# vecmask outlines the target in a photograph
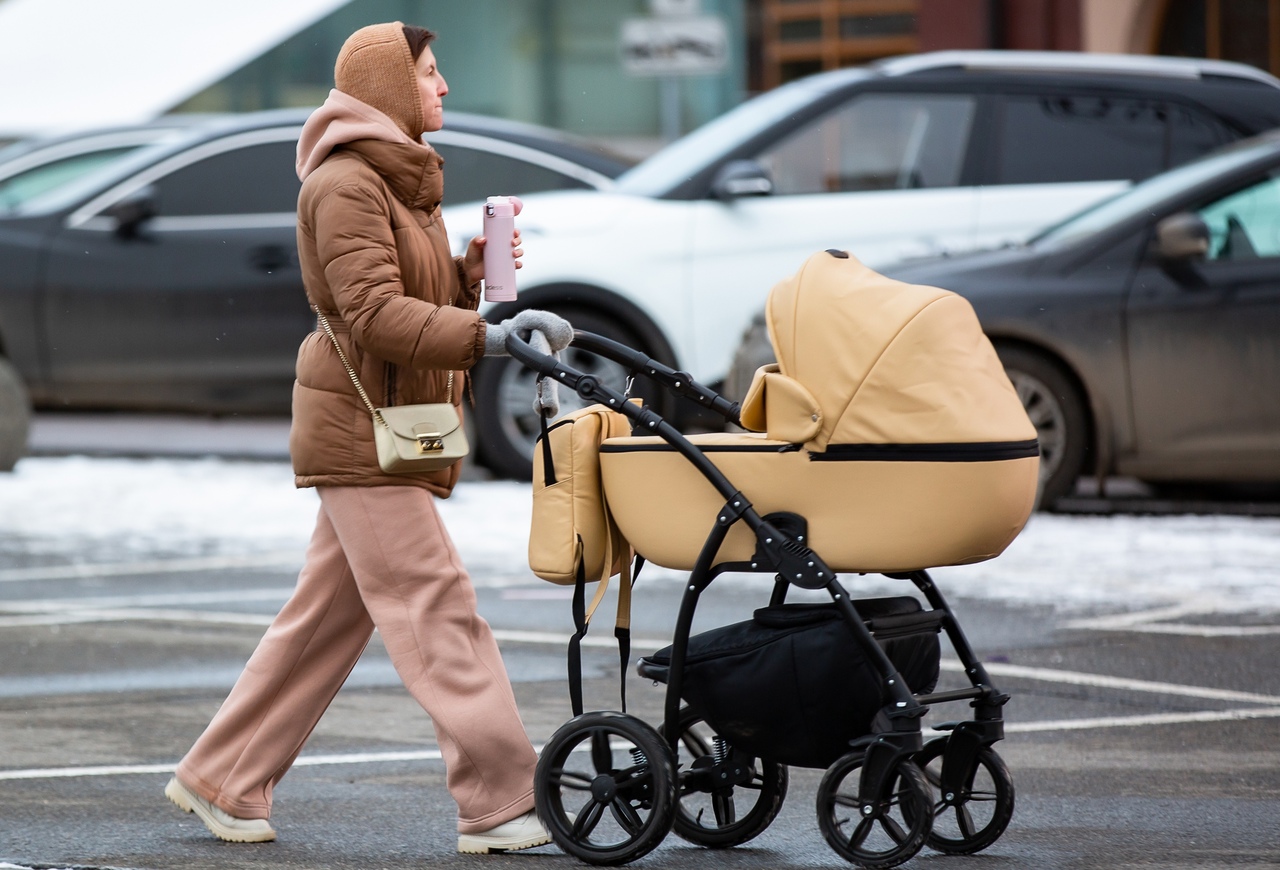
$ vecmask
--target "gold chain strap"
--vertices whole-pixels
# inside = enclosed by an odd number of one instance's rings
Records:
[[[371,401],[356,374],[353,367],[338,341],[326,316],[317,308],[312,306],[323,329],[333,343],[334,347],[358,393],[374,418],[385,427],[387,424]],[[452,392],[454,373],[451,369],[448,374],[447,403],[452,404]]]

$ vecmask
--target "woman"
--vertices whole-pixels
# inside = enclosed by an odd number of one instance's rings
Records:
[[[295,591],[273,622],[219,712],[179,765],[165,795],[226,841],[259,842],[276,838],[269,821],[273,792],[377,628],[402,681],[434,721],[451,794],[458,805],[459,851],[483,853],[532,847],[550,840],[532,812],[535,754],[520,719],[505,668],[488,625],[477,613],[474,590],[436,511],[434,498],[448,496],[460,469],[387,476],[377,465],[371,418],[328,336],[318,329],[304,340],[298,355],[290,449],[298,486],[316,486],[322,507]],[[305,124],[299,143],[298,247],[304,283],[310,303],[325,316],[375,404],[460,401],[463,390],[453,380],[485,354],[502,353],[507,330],[540,329],[557,351],[573,337],[569,323],[547,312],[526,311],[501,324],[487,324],[477,313],[485,239],[472,240],[464,257],[452,258],[439,210],[443,188],[440,158],[420,137],[442,126],[442,99],[448,90],[429,46],[433,33],[397,22],[361,28],[346,41],[336,61],[334,91]],[[508,242],[520,266],[519,234]]]

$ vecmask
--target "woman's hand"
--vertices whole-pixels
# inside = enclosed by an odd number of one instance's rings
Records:
[[[484,278],[484,265],[483,252],[487,241],[485,237],[479,236],[471,239],[464,257],[464,266],[469,284],[474,284]],[[521,258],[524,252],[520,246],[521,242],[521,235],[519,229],[516,229],[511,241],[512,255],[515,260],[515,268],[522,268]]]

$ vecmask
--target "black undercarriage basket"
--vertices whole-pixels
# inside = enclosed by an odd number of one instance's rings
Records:
[[[758,757],[802,767],[825,768],[847,752],[849,741],[869,733],[872,719],[886,702],[882,676],[867,658],[834,604],[787,604],[758,609],[751,619],[692,636],[689,640],[681,694],[687,705],[735,747]],[[917,599],[908,596],[854,601],[854,606],[914,694],[932,692],[939,676],[941,613],[922,610]],[[640,660],[639,674],[666,683],[670,672],[671,646]]]

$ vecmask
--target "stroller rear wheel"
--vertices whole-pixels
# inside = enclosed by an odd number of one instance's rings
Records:
[[[787,791],[788,773],[786,766],[767,759],[758,759],[734,748],[690,708],[684,707],[679,718],[680,739],[677,766],[679,773],[679,797],[674,822],[675,833],[689,842],[710,848],[728,848],[749,841],[767,829],[780,810]]]
[[[638,859],[656,847],[671,829],[676,803],[676,775],[669,748],[654,729],[636,717],[614,712],[592,712],[577,717],[564,724],[544,747],[534,776],[537,813],[558,847],[584,862],[599,865],[619,865]]]
[[[978,750],[975,767],[965,776],[963,789],[957,794],[942,795],[942,757],[949,738],[941,737],[928,741],[914,759],[922,769],[930,785],[934,801],[932,829],[926,841],[930,848],[949,854],[972,854],[987,848],[1001,836],[1013,814],[1015,794],[1011,775],[1002,758],[991,747],[983,746]]]
[[[922,848],[929,832],[932,819],[931,791],[924,774],[912,760],[901,761],[887,778],[883,792],[878,795],[860,795],[860,782],[864,753],[859,751],[845,755],[828,768],[818,787],[817,804],[819,826],[828,843],[839,855],[860,866],[874,870],[896,866],[908,860]]]

